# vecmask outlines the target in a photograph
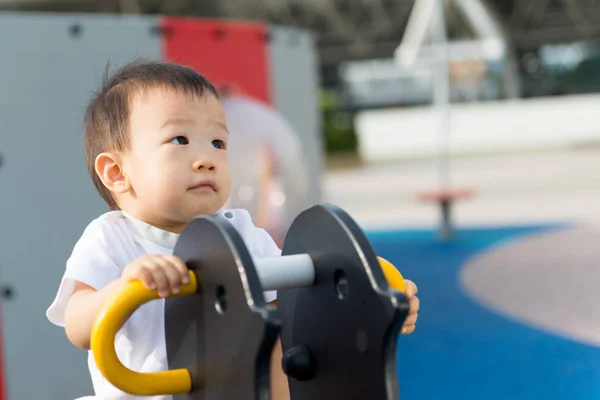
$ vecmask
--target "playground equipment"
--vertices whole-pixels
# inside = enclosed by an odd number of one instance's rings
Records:
[[[408,313],[408,301],[403,292],[406,288],[401,274],[387,261],[376,256],[367,238],[351,217],[338,207],[330,205],[316,205],[301,213],[292,223],[284,241],[282,257],[253,260],[241,237],[224,216],[206,216],[192,221],[180,237],[174,251],[189,267],[191,280],[178,295],[165,299],[166,346],[169,371],[154,373],[140,373],[129,370],[118,360],[114,347],[115,335],[127,316],[145,302],[158,298],[156,292],[145,289],[139,281],[132,282],[105,305],[98,316],[91,336],[91,346],[99,369],[112,384],[124,391],[137,395],[173,394],[178,400],[251,399],[269,399],[269,368],[273,346],[280,332],[284,352],[282,367],[289,379],[291,399],[399,399],[396,373],[395,350],[398,333]],[[278,290],[277,310],[265,304],[263,290]]]
[[[451,79],[456,82],[469,83],[478,83],[486,70],[482,60],[489,59],[499,60],[506,57],[507,49],[506,41],[498,23],[480,0],[417,0],[414,6],[402,41],[395,51],[395,59],[399,65],[409,67],[413,65],[419,53],[431,64],[432,76],[434,80],[433,106],[439,116],[438,130],[439,134],[438,173],[439,184],[438,188],[419,193],[418,197],[421,201],[434,202],[439,205],[441,218],[437,237],[442,241],[452,240],[455,235],[451,211],[453,202],[473,197],[476,192],[474,188],[464,187],[450,187],[450,133],[451,129],[450,88]],[[446,26],[445,8],[451,4],[458,8],[468,22],[478,39],[467,42],[458,43],[448,41]],[[514,98],[514,77],[508,75],[511,69],[507,69],[507,80],[506,91]]]

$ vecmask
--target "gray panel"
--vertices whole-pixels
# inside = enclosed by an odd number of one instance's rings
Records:
[[[0,279],[3,284],[14,286],[15,297],[3,301],[2,308],[5,365],[9,400],[35,399],[66,400],[92,393],[86,360],[87,353],[73,347],[67,340],[63,330],[50,324],[45,317],[45,311],[53,299],[70,252],[85,227],[93,218],[106,211],[87,174],[83,156],[81,123],[84,107],[92,91],[96,88],[107,61],[119,65],[137,56],[160,59],[160,39],[150,34],[155,18],[116,18],[109,16],[0,14],[0,150],[3,160],[0,170]],[[80,30],[72,28],[72,24],[80,24]]]
[[[310,183],[307,206],[319,202],[321,198],[320,178],[323,170],[324,160],[324,154],[321,130],[321,120],[319,112],[319,89],[317,55],[314,37],[310,33],[296,28],[276,27],[271,27],[271,44],[270,48],[273,92],[275,106],[288,120],[298,133],[302,142],[307,160],[306,168],[308,168]]]

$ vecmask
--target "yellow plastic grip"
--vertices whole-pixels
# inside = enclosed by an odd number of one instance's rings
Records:
[[[140,281],[132,281],[127,284],[124,289],[111,298],[101,309],[95,321],[91,334],[91,348],[98,368],[104,377],[116,387],[132,395],[144,396],[189,393],[192,387],[191,375],[187,369],[180,369],[149,373],[142,373],[133,371],[124,366],[118,358],[114,347],[115,335],[131,313],[144,304],[159,297],[155,290],[147,290]],[[190,272],[190,280],[188,284],[182,285],[180,292],[172,297],[191,295],[197,292],[198,286],[195,274]]]
[[[382,269],[390,287],[394,289],[402,292],[406,292],[406,284],[400,272],[388,261],[382,257],[378,257],[379,262]]]

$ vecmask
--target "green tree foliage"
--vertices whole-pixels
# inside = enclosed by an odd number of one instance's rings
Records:
[[[327,154],[348,153],[352,153],[356,152],[357,146],[357,139],[354,127],[352,114],[341,109],[337,96],[333,92],[322,89],[320,95],[320,101],[322,120],[323,137]]]

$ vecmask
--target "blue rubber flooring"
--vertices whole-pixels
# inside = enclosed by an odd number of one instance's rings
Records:
[[[411,335],[401,336],[398,342],[397,357],[399,383],[402,400],[481,400],[556,399],[583,400],[600,399],[600,349],[563,339],[508,320],[475,303],[462,292],[458,280],[460,268],[474,255],[508,240],[518,240],[524,236],[542,230],[563,228],[557,225],[467,229],[460,231],[457,241],[446,244],[436,241],[433,232],[424,230],[368,232],[368,236],[378,255],[388,259],[395,264],[406,278],[415,281],[419,287],[420,309],[417,330]],[[557,296],[569,296],[557,287]]]

